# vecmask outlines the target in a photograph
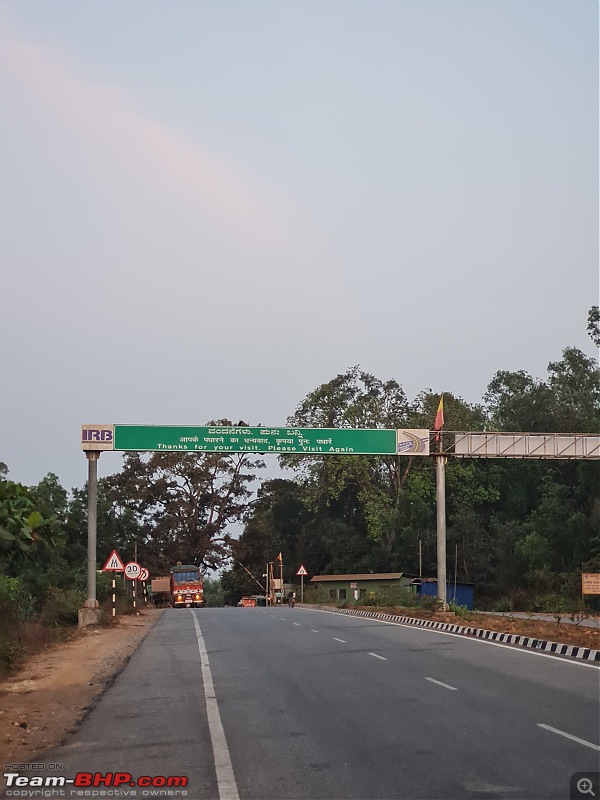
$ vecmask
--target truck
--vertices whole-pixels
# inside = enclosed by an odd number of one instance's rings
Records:
[[[151,584],[151,597],[156,607],[163,607],[171,605],[171,585],[170,576],[165,576],[152,579]]]
[[[174,608],[193,607],[204,607],[205,605],[203,582],[202,576],[200,572],[200,568],[194,565],[184,565],[180,563],[170,569],[170,580],[171,604]]]

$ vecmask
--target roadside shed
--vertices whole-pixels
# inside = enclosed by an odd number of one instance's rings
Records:
[[[474,610],[474,584],[462,582],[448,582],[446,586],[446,594],[447,602],[452,603],[458,606],[466,606],[468,610]],[[436,578],[417,578],[414,582],[416,589],[417,595],[436,597],[438,596],[438,582]]]
[[[313,577],[310,582],[314,586],[319,587],[328,594],[330,599],[339,600],[346,600],[372,597],[383,592],[399,589],[411,588],[415,576],[400,572],[388,573],[347,574],[341,575],[318,575]]]

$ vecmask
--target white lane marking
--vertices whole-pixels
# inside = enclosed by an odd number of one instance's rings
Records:
[[[315,633],[319,633],[319,631],[314,629],[311,629],[311,631]]]
[[[538,727],[540,727],[546,730],[550,731],[574,741],[590,748],[597,751],[600,751],[600,746],[571,734],[542,723],[538,723]]]
[[[369,655],[381,660],[385,660],[387,661],[388,659],[382,656],[372,652],[369,652]]]
[[[208,657],[202,633],[197,618],[192,609],[190,609],[194,619],[199,651],[209,730],[213,751],[213,755],[219,796],[219,800],[239,800],[239,795],[228,747],[221,720]]]
[[[285,621],[285,618],[279,618],[283,621]]]
[[[521,647],[517,645],[510,645],[451,632],[437,630],[430,628],[416,626],[406,623],[402,623],[350,615],[344,615],[338,614],[337,616],[365,622],[365,619],[382,624],[391,625],[397,627],[403,627],[414,631],[434,633],[440,635],[444,635],[460,639],[464,641],[494,646],[509,650],[513,652],[548,658],[564,663],[596,670],[600,670],[600,666],[568,658],[541,652]],[[319,609],[311,609],[316,612],[334,614],[337,612],[326,611]]]
[[[300,626],[300,623],[298,623],[294,622],[293,625],[296,626]]]
[[[335,641],[337,641],[341,643],[346,643],[346,640],[343,640],[339,638],[335,637],[333,637]]]
[[[450,690],[457,691],[457,688],[437,680],[430,677],[425,677],[425,681],[426,680],[441,686]]]

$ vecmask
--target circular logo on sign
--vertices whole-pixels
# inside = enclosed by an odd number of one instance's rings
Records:
[[[133,561],[127,563],[124,569],[124,573],[126,577],[132,580],[139,579],[141,571],[141,567],[137,562]]]

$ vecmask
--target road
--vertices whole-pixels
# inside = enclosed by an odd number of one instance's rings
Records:
[[[165,612],[110,689],[65,745],[43,756],[44,763],[61,763],[67,777],[77,772],[129,772],[134,776],[188,776],[188,799],[251,800],[413,798],[568,798],[570,775],[600,769],[599,670],[596,666],[440,632],[313,610],[283,608],[172,610]],[[126,788],[114,797],[185,797],[179,789],[145,794]],[[66,788],[64,797],[84,796]]]

